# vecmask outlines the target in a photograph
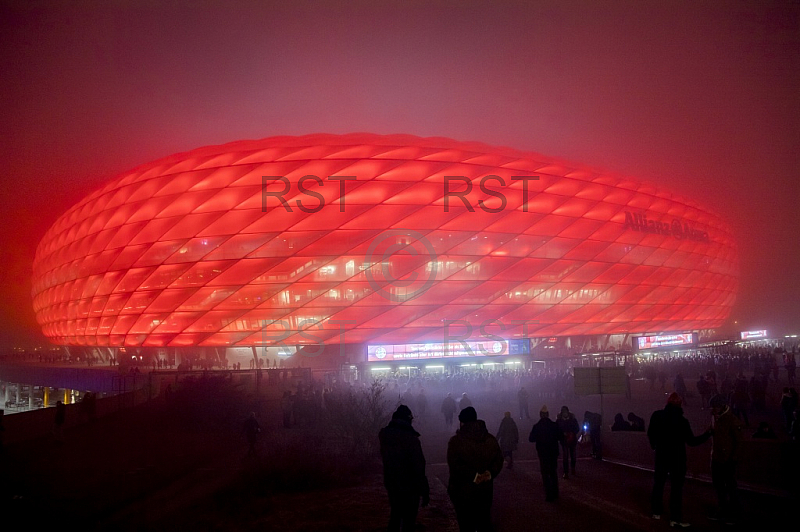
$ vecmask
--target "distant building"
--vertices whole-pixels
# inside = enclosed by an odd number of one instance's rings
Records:
[[[307,364],[328,367],[366,361],[368,348],[381,355],[380,346],[488,340],[490,352],[497,340],[538,341],[545,339],[703,331],[719,327],[729,315],[738,287],[738,254],[728,224],[693,201],[627,178],[600,173],[533,154],[475,143],[404,135],[319,135],[276,137],[201,148],[145,164],[114,179],[60,216],[38,245],[33,271],[33,305],[44,334],[54,343],[108,354],[122,347],[137,353],[158,350],[257,348],[278,358],[306,354]]]

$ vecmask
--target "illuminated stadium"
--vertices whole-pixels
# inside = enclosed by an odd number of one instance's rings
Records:
[[[737,250],[727,223],[694,202],[647,184],[516,150],[439,138],[369,134],[319,135],[276,137],[201,148],[145,164],[114,179],[61,215],[40,241],[33,266],[33,305],[44,334],[55,344],[93,348],[159,349],[222,348],[352,346],[365,358],[407,344],[421,345],[453,338],[475,340],[529,341],[548,338],[625,337],[638,334],[685,333],[713,330],[726,320],[736,296],[738,276]]]

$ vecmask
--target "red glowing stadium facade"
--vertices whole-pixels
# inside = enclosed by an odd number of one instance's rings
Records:
[[[236,142],[173,155],[127,172],[79,202],[55,222],[38,245],[33,271],[33,304],[44,334],[58,345],[157,347],[339,344],[390,344],[440,342],[445,336],[477,339],[486,334],[522,338],[696,331],[718,328],[728,316],[738,287],[737,251],[727,224],[697,204],[643,183],[562,163],[534,154],[447,139],[355,134],[342,136],[321,134]]]

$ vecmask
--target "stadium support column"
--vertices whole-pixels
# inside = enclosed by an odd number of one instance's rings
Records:
[[[256,346],[251,346],[252,353],[253,353],[255,373],[255,392],[258,394],[261,375],[261,371],[258,365],[258,361],[257,350]]]

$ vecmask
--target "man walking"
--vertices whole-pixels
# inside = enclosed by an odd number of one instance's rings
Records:
[[[419,438],[420,434],[412,428],[413,414],[406,405],[400,405],[393,414],[390,423],[379,432],[380,450],[383,463],[384,483],[388,493],[390,506],[390,517],[388,527],[389,532],[399,531],[408,532],[414,531],[419,505],[427,506],[429,502],[429,486],[425,471],[426,464]]]
[[[669,477],[671,486],[669,499],[670,513],[670,526],[683,528],[691,525],[683,521],[682,508],[682,493],[687,467],[686,445],[695,446],[702,444],[711,437],[710,429],[698,436],[694,435],[688,420],[683,415],[682,400],[679,394],[672,392],[664,409],[655,411],[651,417],[647,433],[650,444],[655,452],[655,469],[654,484],[651,496],[652,515],[654,519],[660,519],[663,512],[663,492],[667,478]]]
[[[529,395],[525,387],[521,387],[517,395],[519,406],[519,418],[523,420],[523,414],[526,419],[531,419],[529,414],[528,405],[528,399]]]
[[[53,429],[54,439],[57,444],[64,444],[63,427],[65,422],[65,418],[66,408],[64,404],[59,400],[56,405],[55,412],[55,417]]]
[[[564,443],[564,436],[557,423],[549,419],[549,412],[546,405],[543,405],[540,411],[540,420],[533,426],[528,441],[536,443],[536,449],[540,463],[540,470],[542,475],[547,503],[558,500],[558,489],[557,466],[559,451],[559,443]]]
[[[728,524],[734,524],[734,515],[738,507],[737,485],[735,473],[737,454],[741,437],[742,424],[733,414],[725,399],[722,395],[718,395],[709,400],[713,418],[712,446],[711,455],[711,468],[712,482],[718,498],[718,512],[709,516],[710,520],[719,520]]]
[[[501,472],[503,465],[503,455],[495,437],[488,433],[484,420],[477,420],[477,414],[474,408],[470,406],[462,410],[459,414],[460,427],[448,443],[447,458],[449,469],[448,493],[454,506],[460,532],[491,531],[491,509],[493,497],[493,479]]]
[[[248,450],[248,456],[256,454],[256,447],[258,435],[261,431],[261,427],[256,418],[255,412],[250,412],[249,417],[244,421],[243,431],[247,439],[249,447]]]
[[[443,415],[445,419],[445,423],[447,427],[451,427],[453,424],[453,418],[455,413],[457,409],[455,400],[452,398],[452,394],[448,392],[442,403],[440,410]]]
[[[561,409],[560,413],[556,421],[560,430],[564,434],[564,439],[561,445],[563,454],[563,478],[567,480],[570,470],[575,476],[576,462],[577,437],[580,430],[578,422],[574,414],[569,411],[568,407],[565,404]]]
[[[518,428],[512,417],[511,412],[505,412],[497,432],[496,437],[499,443],[503,456],[508,458],[508,468],[513,469],[513,451],[516,450],[519,438]]]

